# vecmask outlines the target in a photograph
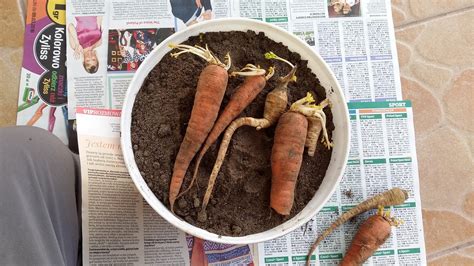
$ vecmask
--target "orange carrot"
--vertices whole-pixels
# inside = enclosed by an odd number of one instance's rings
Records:
[[[248,63],[240,72],[234,72],[230,75],[237,75],[248,76],[231,97],[228,103],[214,125],[205,142],[197,158],[193,176],[190,184],[187,189],[180,193],[179,197],[188,191],[192,186],[197,176],[201,160],[207,151],[231,122],[249,105],[264,88],[268,79],[274,74],[273,68],[269,68],[269,73],[265,76],[266,71]]]
[[[357,215],[380,206],[389,206],[403,204],[408,197],[408,192],[399,188],[392,188],[392,189],[376,195],[366,200],[343,214],[332,223],[316,240],[311,246],[307,258],[306,265],[309,266],[310,264],[310,259],[311,255],[316,249],[319,244],[338,227],[348,221],[353,217]]]
[[[316,135],[319,136],[319,131],[314,131],[314,127],[308,127],[311,125],[308,120],[312,119],[313,123],[317,123],[321,124],[320,130],[326,132],[325,119],[317,120],[321,118],[322,109],[327,106],[328,102],[327,100],[322,101],[321,105],[317,105],[313,104],[315,101],[309,91],[306,96],[292,104],[290,111],[280,117],[275,133],[271,157],[272,177],[270,200],[270,206],[278,213],[282,215],[289,215],[293,206],[294,198],[294,192],[302,161],[304,149],[308,141],[317,138]]]
[[[169,197],[170,208],[173,212],[173,206],[182,184],[188,167],[195,154],[198,152],[213,126],[218,114],[228,81],[228,75],[227,71],[230,66],[230,59],[227,66],[220,62],[209,50],[206,45],[206,49],[197,46],[195,47],[179,44],[181,45],[169,45],[173,48],[176,48],[182,51],[170,55],[177,58],[180,54],[190,52],[203,58],[209,63],[202,71],[199,77],[192,111],[188,124],[184,138],[181,144],[174,164],[173,173],[170,184]]]
[[[289,111],[281,116],[276,127],[271,157],[272,178],[271,187],[270,206],[278,213],[282,215],[289,215],[294,201],[294,192],[298,175],[301,167],[307,132],[308,122],[305,116],[297,112]]]
[[[370,217],[364,222],[360,226],[358,231],[354,237],[343,259],[340,264],[342,266],[351,266],[362,265],[389,237],[391,233],[391,226],[398,226],[399,222],[390,216],[389,212],[384,213],[383,206],[379,206],[378,213]]]

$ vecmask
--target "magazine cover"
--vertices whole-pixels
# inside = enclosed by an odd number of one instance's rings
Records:
[[[64,143],[68,144],[67,94],[66,61],[66,9],[65,0],[36,0],[28,2],[24,43],[24,53],[19,92],[17,115],[17,125],[27,125],[41,127],[58,136]]]

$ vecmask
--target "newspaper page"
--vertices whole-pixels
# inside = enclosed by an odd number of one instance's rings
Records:
[[[81,166],[83,256],[83,265],[227,265],[234,264],[253,265],[253,259],[249,245],[225,245],[202,240],[185,234],[159,216],[143,199],[131,179],[124,163],[120,145],[120,110],[114,110],[83,108],[77,108],[78,136]]]
[[[333,71],[341,86],[348,101],[385,101],[402,99],[394,31],[389,0],[350,0],[344,9],[338,10],[331,0],[202,0],[193,1],[173,0],[158,0],[136,1],[131,0],[87,1],[67,0],[67,38],[69,119],[74,119],[76,105],[95,108],[120,109],[123,101],[123,97],[133,74],[153,48],[173,33],[205,20],[229,17],[243,17],[264,21],[280,27],[291,32],[309,44],[328,64]]]
[[[67,0],[67,29],[68,45],[67,49],[68,71],[69,118],[74,120],[76,106],[83,106],[95,108],[118,109],[122,108],[123,98],[133,74],[150,52],[163,40],[174,32],[174,20],[171,14],[168,1],[147,1],[119,0],[107,1],[103,0],[87,1]]]
[[[385,102],[349,103],[349,107],[352,137],[349,158],[342,181],[331,198],[319,213],[306,224],[293,232],[277,239],[258,244],[259,256],[259,265],[304,265],[309,247],[320,233],[330,225],[340,215],[367,198],[393,187],[398,187],[409,191],[409,199],[402,205],[390,207],[391,214],[404,222],[401,226],[392,228],[392,235],[364,265],[426,265],[426,258],[421,207],[412,110],[410,101],[392,101]],[[376,211],[371,211],[355,218],[336,230],[321,243],[311,258],[312,265],[338,265],[357,230],[359,225]]]
[[[401,86],[399,76],[399,70],[390,0],[345,0],[341,1],[325,0],[237,0],[229,2],[231,9],[230,15],[236,17],[244,17],[262,20],[286,29],[306,42],[326,61],[334,73],[340,84],[348,101],[378,101],[401,100]],[[338,3],[346,3],[345,7],[339,9]],[[227,2],[217,0],[213,3]]]
[[[43,0],[28,1],[25,26],[24,51],[20,82],[17,112],[17,125],[28,125],[43,128],[56,135],[66,144],[68,144],[67,130],[68,124],[66,73],[66,35],[65,25],[66,19],[65,0],[48,1]]]

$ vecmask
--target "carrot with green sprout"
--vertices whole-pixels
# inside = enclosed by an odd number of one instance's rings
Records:
[[[254,127],[258,130],[269,127],[277,122],[280,117],[286,110],[288,102],[288,94],[287,87],[289,82],[297,80],[295,74],[297,67],[290,62],[278,56],[271,52],[265,54],[266,59],[274,59],[282,61],[288,64],[292,67],[291,71],[285,76],[280,79],[276,88],[267,94],[264,109],[264,113],[263,118],[244,117],[234,120],[225,131],[218,153],[217,158],[210,175],[201,210],[198,214],[198,220],[203,222],[207,219],[206,208],[211,196],[216,179],[223,162],[231,139],[235,131],[242,126],[249,126]]]
[[[294,194],[297,180],[301,167],[306,140],[310,132],[308,132],[308,118],[320,119],[322,110],[327,104],[327,101],[323,101],[324,106],[313,104],[315,101],[309,92],[306,96],[292,104],[290,110],[281,116],[276,127],[273,146],[271,156],[271,163],[272,175],[270,199],[270,206],[278,213],[282,215],[289,215],[291,211],[294,201]],[[326,131],[325,123],[321,126]],[[319,134],[320,132],[313,132]]]
[[[248,64],[238,72],[232,72],[230,76],[236,76],[238,75],[246,77],[244,81],[237,89],[230,99],[224,110],[219,116],[207,138],[197,158],[193,176],[189,186],[177,196],[179,197],[187,192],[192,186],[197,176],[201,160],[211,146],[218,138],[221,134],[234,119],[249,105],[264,88],[268,79],[272,77],[274,73],[274,68],[270,66],[268,73],[259,67],[251,64]]]
[[[224,94],[227,86],[228,76],[227,72],[230,67],[231,62],[229,54],[226,54],[227,64],[223,64],[207,47],[203,48],[199,46],[191,46],[183,44],[174,45],[170,43],[170,47],[180,51],[170,55],[176,58],[180,55],[186,53],[192,53],[206,60],[209,64],[201,71],[198,81],[193,107],[184,138],[180,146],[174,165],[173,172],[170,183],[169,196],[170,209],[173,211],[174,203],[182,185],[187,170],[191,161],[202,145],[212,128],[217,117]]]
[[[342,225],[348,221],[353,217],[369,210],[377,208],[379,206],[389,206],[398,205],[404,203],[407,198],[408,200],[408,192],[399,188],[393,188],[389,190],[374,196],[366,200],[343,214],[326,229],[316,240],[311,246],[307,258],[306,265],[309,266],[310,264],[310,259],[311,255],[316,249],[319,244],[338,227]]]
[[[391,233],[391,227],[400,225],[400,221],[390,216],[390,211],[384,212],[384,207],[379,205],[377,213],[369,218],[361,224],[348,249],[340,264],[342,266],[351,266],[362,265],[389,237]]]

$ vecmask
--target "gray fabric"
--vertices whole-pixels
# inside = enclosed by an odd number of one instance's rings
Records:
[[[22,126],[18,127],[0,128],[0,265],[77,265],[80,235],[80,224],[78,202],[76,196],[79,178],[79,169],[78,160],[59,139],[45,130],[33,127]]]

